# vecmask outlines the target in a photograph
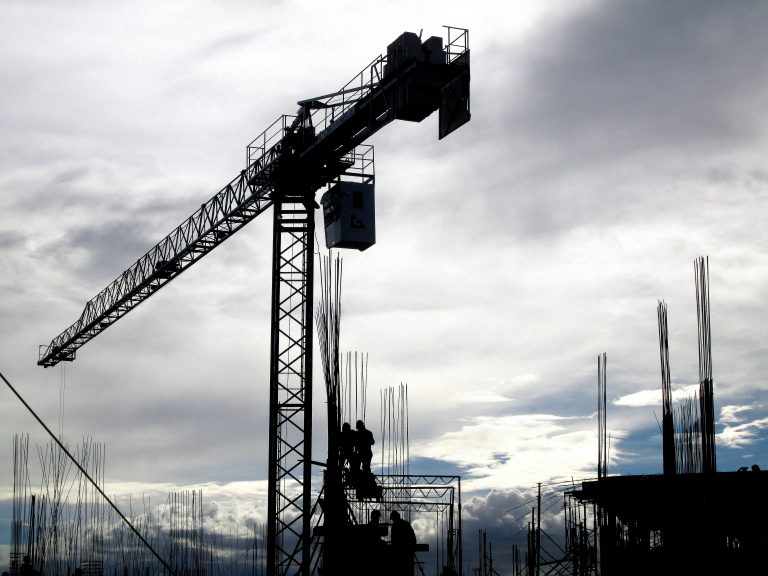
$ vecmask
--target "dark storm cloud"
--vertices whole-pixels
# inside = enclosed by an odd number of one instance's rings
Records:
[[[685,211],[696,198],[692,186],[719,177],[742,183],[760,169],[745,156],[734,165],[728,155],[760,144],[766,124],[755,120],[768,93],[768,38],[761,29],[768,16],[768,5],[757,3],[685,2],[619,2],[595,4],[582,12],[547,22],[522,43],[495,46],[478,62],[473,77],[473,105],[483,105],[483,113],[475,113],[456,149],[450,148],[446,164],[454,167],[453,194],[465,198],[457,205],[466,221],[483,223],[476,234],[492,241],[499,235],[542,243],[584,225],[640,222],[662,211]],[[409,199],[408,211],[422,213],[435,199],[426,193]]]
[[[212,195],[212,191],[197,191],[199,200],[189,200],[201,185],[182,186],[175,186],[158,177],[146,178],[136,166],[122,167],[118,164],[97,159],[92,159],[51,166],[42,165],[39,172],[27,170],[12,174],[7,190],[17,190],[18,194],[5,196],[9,207],[20,212],[37,214],[33,220],[17,222],[18,227],[24,230],[23,237],[35,241],[29,254],[35,261],[59,270],[68,270],[87,280],[92,289],[97,285],[104,286],[132,264],[196,210],[200,203]],[[22,239],[22,232],[5,232],[8,241]]]
[[[500,574],[511,573],[512,565],[511,548],[517,545],[520,555],[520,561],[523,562],[527,547],[527,533],[531,518],[531,512],[536,508],[538,496],[534,486],[526,490],[491,491],[486,496],[474,496],[464,502],[462,523],[464,556],[465,563],[472,567],[477,566],[480,560],[478,554],[482,544],[479,540],[481,530],[485,532],[486,553],[492,553],[494,570]],[[561,557],[561,552],[556,546],[562,546],[564,534],[561,512],[563,505],[563,486],[546,486],[542,487],[542,513],[541,517],[542,529],[547,534],[542,539],[544,549],[557,558]]]
[[[39,253],[44,255],[46,261],[54,261],[89,285],[103,284],[105,286],[136,261],[137,256],[146,252],[152,245],[152,240],[141,223],[117,219],[88,225],[73,225],[64,229],[59,237],[42,245]]]
[[[768,48],[768,38],[761,31],[768,15],[768,6],[758,3],[686,2],[607,2],[597,10],[587,11],[546,32],[548,38],[539,38],[521,84],[527,88],[526,106],[513,117],[514,122],[528,119],[531,132],[571,147],[570,153],[582,158],[585,151],[597,152],[609,160],[647,148],[690,145],[699,150],[732,142],[748,141],[757,134],[752,115],[740,113],[740,108],[757,106],[760,94],[768,88],[768,63],[763,56]]]
[[[20,233],[9,231],[0,231],[0,250],[10,250],[20,248],[23,244],[24,240],[24,236]]]

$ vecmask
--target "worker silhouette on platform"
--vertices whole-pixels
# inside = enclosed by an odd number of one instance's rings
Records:
[[[30,556],[26,555],[23,558],[23,563],[19,570],[19,576],[33,576],[34,572],[31,562]]]
[[[372,432],[366,428],[364,423],[361,419],[356,422],[355,444],[357,456],[360,460],[363,473],[371,473],[372,447],[375,443],[375,442]]]
[[[360,468],[360,461],[356,453],[356,432],[352,430],[349,422],[344,422],[339,438],[340,467],[343,469],[347,464],[350,472],[350,481],[354,481]]]
[[[379,510],[373,510],[370,514],[369,521],[365,527],[365,536],[364,547],[366,555],[365,562],[366,566],[363,567],[363,574],[374,576],[382,576],[386,574],[386,562],[385,562],[387,546],[381,537],[387,533],[386,525],[380,523],[381,513]]]
[[[409,522],[402,519],[398,511],[392,511],[390,515],[391,527],[391,535],[390,540],[392,556],[392,574],[396,574],[399,576],[412,576],[413,572],[413,562],[416,543],[416,539],[415,534]]]
[[[381,502],[382,492],[381,487],[377,485],[375,477],[371,470],[372,450],[372,446],[375,442],[372,432],[366,428],[362,420],[356,421],[356,432],[354,432],[355,450],[355,455],[358,463],[354,473],[350,474],[352,482],[356,489],[358,499],[374,499]],[[358,468],[362,464],[362,469]]]

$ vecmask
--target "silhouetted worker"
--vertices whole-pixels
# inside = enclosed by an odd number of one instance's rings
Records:
[[[342,425],[342,429],[339,438],[339,442],[340,464],[343,469],[345,462],[349,464],[350,470],[353,466],[353,461],[355,458],[355,433],[348,422],[346,422]]]
[[[760,465],[754,464],[751,466],[751,470],[754,472],[758,472],[761,471],[761,470],[759,466]]]
[[[356,421],[356,428],[355,441],[356,451],[362,465],[362,469],[364,473],[371,473],[372,447],[375,442],[372,432],[366,429],[364,422],[361,420]]]
[[[390,541],[392,549],[392,574],[412,576],[413,572],[413,560],[416,543],[416,539],[415,534],[409,522],[402,519],[397,511],[392,511],[390,515],[391,527],[391,534]]]
[[[33,570],[30,557],[26,554],[23,559],[23,563],[19,570],[20,576],[33,576],[34,573]]]
[[[377,530],[380,523],[381,513],[379,510],[373,510],[370,515],[369,522],[369,526],[372,526],[377,528]]]
[[[386,526],[380,524],[381,514],[380,510],[373,510],[370,514],[368,523],[365,527],[365,565],[362,574],[377,576],[387,574],[384,560],[385,556],[386,544],[380,537],[386,533]]]

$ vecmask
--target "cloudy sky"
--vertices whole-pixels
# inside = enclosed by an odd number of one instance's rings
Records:
[[[88,436],[107,445],[107,489],[113,493],[205,485],[210,498],[242,503],[238,519],[263,518],[268,390],[270,217],[259,218],[146,303],[80,350],[76,363],[45,370],[36,366],[37,350],[77,319],[86,302],[243,169],[246,145],[281,114],[293,114],[298,100],[334,91],[407,30],[442,36],[444,23],[469,28],[472,54],[472,122],[438,142],[436,115],[419,124],[396,122],[376,135],[377,245],[363,253],[344,252],[342,348],[369,353],[369,413],[378,414],[378,389],[409,383],[412,470],[461,472],[472,526],[510,528],[520,519],[509,513],[535,484],[595,476],[597,449],[596,393],[598,353],[607,353],[611,473],[661,472],[659,360],[656,307],[661,298],[668,304],[672,382],[680,398],[698,381],[694,258],[709,255],[718,465],[722,471],[757,462],[768,468],[768,302],[768,164],[768,38],[764,32],[768,6],[759,2],[682,1],[442,2],[113,2],[4,1],[0,7],[0,370],[52,428],[73,444]],[[33,444],[46,436],[6,388],[0,391],[0,498],[8,498],[13,482],[10,444],[15,433],[29,433]],[[7,529],[0,526],[0,568],[7,563]],[[322,389],[318,388],[315,414],[323,414]],[[314,457],[325,459],[324,446],[317,442]]]

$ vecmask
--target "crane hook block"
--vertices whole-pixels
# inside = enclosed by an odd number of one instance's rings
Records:
[[[345,181],[340,181],[333,185],[321,198],[323,209],[326,243],[327,248],[353,248],[362,251],[375,244],[375,217],[374,184]]]

